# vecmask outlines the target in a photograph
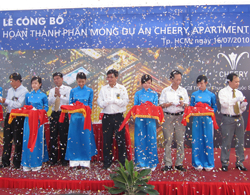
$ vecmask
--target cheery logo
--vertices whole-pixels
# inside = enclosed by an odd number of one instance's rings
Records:
[[[237,58],[237,54],[236,54],[232,52],[232,53],[227,56],[225,55],[227,54],[222,53],[218,53],[217,56],[218,59],[220,56],[220,55],[224,57],[225,57],[225,58],[228,62],[232,70],[236,70],[238,63],[242,56],[245,54],[247,55],[247,58],[249,58],[249,53],[247,52],[242,52]]]

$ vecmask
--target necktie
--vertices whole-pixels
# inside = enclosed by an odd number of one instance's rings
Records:
[[[59,110],[60,104],[60,97],[57,96],[55,101],[55,105],[54,110],[57,112]]]
[[[232,107],[234,107],[234,111],[237,116],[240,112],[239,111],[239,109],[238,102],[236,102],[234,106]],[[235,91],[235,89],[233,89],[233,98],[236,98]]]

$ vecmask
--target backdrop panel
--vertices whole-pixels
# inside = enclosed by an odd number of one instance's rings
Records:
[[[173,69],[177,69],[184,73],[182,84],[188,91],[189,95],[197,89],[195,80],[199,74],[207,75],[209,79],[208,89],[217,95],[219,90],[225,86],[225,78],[231,72],[236,72],[241,80],[240,88],[246,97],[250,100],[249,67],[250,61],[249,57],[250,47],[249,27],[250,5],[223,5],[219,6],[179,6],[157,7],[108,8],[61,9],[41,10],[7,11],[0,12],[0,82],[3,89],[3,97],[6,97],[7,90],[10,86],[8,76],[12,73],[18,71],[23,77],[23,84],[30,90],[30,78],[36,74],[43,78],[43,89],[46,93],[53,86],[52,73],[60,70],[64,75],[64,84],[76,87],[75,77],[78,71],[84,71],[87,76],[87,85],[94,90],[94,96],[92,122],[99,122],[99,114],[101,110],[97,105],[97,96],[102,85],[106,83],[105,73],[108,69],[114,68],[120,71],[119,81],[127,88],[130,100],[127,111],[133,106],[134,93],[140,89],[140,77],[146,73],[153,76],[153,89],[160,94],[162,89],[170,85],[169,74]],[[186,134],[186,145],[191,146],[191,129],[189,124]],[[221,140],[220,130],[215,132],[215,147],[220,146]],[[163,136],[160,128],[158,128],[158,140],[161,145]],[[247,131],[245,146],[249,147],[249,135]],[[216,121],[220,124],[221,116],[218,112]],[[131,134],[133,135],[133,120],[130,125]],[[243,115],[247,123],[248,111]]]

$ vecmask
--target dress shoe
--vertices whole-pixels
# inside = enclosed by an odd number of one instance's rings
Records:
[[[107,170],[109,168],[110,168],[111,165],[103,165],[102,169]]]
[[[228,166],[222,166],[222,171],[227,172],[228,170]]]
[[[20,165],[14,165],[15,170],[16,169],[20,169]]]
[[[243,166],[245,165],[236,165],[236,169],[243,171],[247,171],[247,169]]]
[[[9,167],[9,165],[4,164],[0,164],[0,168]]]
[[[125,168],[125,163],[121,163],[124,168]]]
[[[186,169],[182,166],[184,165],[177,165],[179,166],[175,166],[175,170],[176,169],[180,171],[184,171],[185,173]]]
[[[63,162],[62,160],[62,166],[68,166],[68,161],[64,160]]]
[[[86,170],[90,170],[90,167],[86,166],[81,166],[81,169]]]
[[[57,165],[57,162],[49,161],[48,164],[49,166],[53,166]]]
[[[162,169],[160,170],[164,171],[168,171],[172,170],[172,166],[166,166]]]
[[[76,167],[69,167],[69,170],[74,171],[78,168]]]

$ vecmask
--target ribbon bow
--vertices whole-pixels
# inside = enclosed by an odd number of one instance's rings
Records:
[[[91,130],[91,108],[88,106],[86,106],[82,103],[78,101],[77,101],[71,105],[62,105],[61,108],[61,114],[59,120],[60,123],[63,123],[65,117],[65,113],[82,113],[82,114],[85,118],[84,126],[83,128],[84,130],[89,129],[90,132]]]
[[[120,127],[118,131],[121,131],[131,116],[135,119],[136,118],[148,118],[157,119],[160,124],[161,124],[165,121],[164,118],[164,114],[162,108],[159,106],[155,106],[152,102],[146,101],[147,102],[140,104],[142,105],[137,105],[133,106],[129,112],[128,113],[126,117]]]
[[[34,109],[32,105],[26,105],[21,108],[17,109],[12,109],[9,118],[8,123],[11,124],[11,123],[15,117],[19,116],[23,116],[28,117],[29,129],[30,131],[28,145],[28,150],[29,148],[31,152],[33,152],[37,138],[38,128],[49,121],[48,120],[47,114],[45,110],[42,110]]]
[[[216,120],[213,108],[212,108],[206,103],[199,102],[194,106],[189,106],[185,108],[183,118],[181,123],[185,126],[189,123],[189,118],[192,116],[211,116],[213,123],[214,129],[219,129],[219,127],[216,121]]]

